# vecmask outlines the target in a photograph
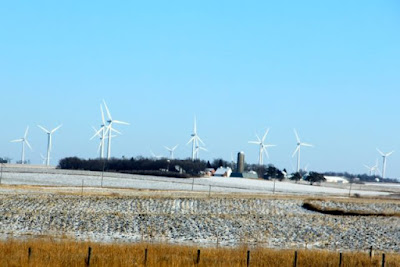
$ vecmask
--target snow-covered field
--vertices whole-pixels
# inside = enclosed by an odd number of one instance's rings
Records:
[[[164,242],[210,246],[218,245],[233,246],[243,244],[281,248],[320,248],[336,250],[364,250],[372,245],[378,250],[399,252],[400,236],[400,218],[395,216],[384,217],[380,216],[365,217],[359,216],[330,216],[302,209],[302,202],[310,196],[330,196],[329,201],[315,200],[320,206],[374,212],[396,212],[400,210],[398,200],[383,200],[375,201],[375,197],[393,194],[399,194],[399,187],[377,187],[373,185],[353,185],[351,193],[374,197],[373,199],[357,198],[345,199],[349,194],[349,185],[327,184],[319,186],[288,182],[275,182],[275,195],[273,195],[274,182],[254,179],[230,178],[205,178],[183,179],[110,173],[91,172],[49,169],[21,168],[4,168],[1,174],[0,197],[0,238],[35,236],[66,236],[80,240],[115,242],[137,242],[144,240],[151,242]]]
[[[2,174],[1,183],[11,185],[31,185],[54,186],[67,186],[102,187],[159,190],[220,192],[231,193],[265,193],[270,194],[274,192],[280,194],[313,195],[330,195],[349,196],[350,184],[334,184],[324,183],[321,185],[311,185],[304,183],[294,183],[289,181],[277,182],[257,179],[229,178],[216,177],[187,179],[134,175],[111,173],[92,172],[51,169],[17,168],[13,168],[4,168]],[[351,194],[358,194],[361,196],[384,196],[394,193],[400,193],[400,187],[368,184],[369,185],[352,185]]]

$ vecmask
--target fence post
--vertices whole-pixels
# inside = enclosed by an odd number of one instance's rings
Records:
[[[373,246],[371,246],[370,249],[369,255],[370,259],[373,257]]]
[[[145,250],[144,265],[147,266],[148,251],[147,247]]]
[[[196,264],[198,265],[200,262],[200,250],[198,250],[197,253],[197,257]]]
[[[296,267],[297,267],[297,263],[298,253],[299,252],[295,251],[294,261],[293,266]]]
[[[103,189],[103,182],[105,167],[105,159],[103,159],[103,165],[101,179],[101,186]]]
[[[275,189],[276,179],[274,177],[273,190],[273,195],[275,193]]]
[[[28,263],[30,260],[32,251],[30,246],[28,249]]]
[[[342,266],[343,258],[342,252],[340,252],[339,265],[339,267],[341,267]]]
[[[385,267],[385,253],[383,253],[382,256],[382,267]]]
[[[86,262],[87,266],[90,266],[90,262],[92,249],[91,247],[88,248],[88,252],[87,261]]]
[[[349,193],[349,197],[351,197],[352,181],[350,181]]]
[[[82,178],[82,186],[81,195],[83,196],[84,180]]]
[[[0,185],[2,183],[3,169],[3,163],[0,164],[1,166],[0,165],[1,169],[0,180]]]
[[[250,265],[250,252],[248,249],[247,254],[247,267],[251,266]]]

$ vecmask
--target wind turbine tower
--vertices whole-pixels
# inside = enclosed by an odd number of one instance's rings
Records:
[[[266,148],[275,146],[277,145],[268,144],[264,144],[266,138],[269,132],[269,129],[267,129],[262,139],[261,140],[257,134],[256,133],[257,141],[249,141],[248,143],[259,145],[259,164],[260,166],[263,165],[263,155],[265,152],[266,157],[269,158],[269,155]]]
[[[32,151],[32,148],[27,139],[28,132],[29,130],[29,126],[27,126],[24,136],[25,137],[23,137],[19,139],[13,140],[10,142],[21,142],[22,144],[22,151],[21,160],[21,164],[24,164],[25,162],[25,143]]]
[[[50,154],[52,146],[52,134],[60,128],[63,126],[61,125],[60,125],[52,130],[50,131],[43,127],[39,125],[37,126],[43,130],[43,131],[47,133],[48,137],[47,152],[46,162],[46,166],[49,166],[50,160]]]
[[[382,178],[384,179],[385,178],[386,168],[386,158],[390,156],[394,151],[392,151],[388,153],[384,153],[377,148],[377,150],[381,155],[383,158],[382,174]]]
[[[198,135],[197,132],[196,118],[194,118],[194,127],[192,135],[191,133],[191,138],[188,142],[187,144],[192,143],[192,161],[193,161],[198,158],[198,152],[200,147],[199,145],[201,142],[204,146],[205,145],[204,143]],[[200,148],[204,150],[206,148]]]
[[[119,132],[112,128],[112,125],[113,123],[118,124],[129,125],[129,123],[121,121],[115,120],[113,120],[109,110],[105,101],[103,99],[103,101],[106,111],[108,119],[107,121],[108,123],[106,132],[107,130],[108,134],[108,142],[107,155],[107,159],[110,159],[111,157],[111,147],[112,131],[119,133]]]
[[[292,156],[293,157],[297,154],[297,172],[301,171],[300,170],[300,151],[302,146],[309,147],[313,147],[313,145],[306,143],[301,142],[297,132],[295,128],[294,131],[296,137],[297,145],[297,146]]]

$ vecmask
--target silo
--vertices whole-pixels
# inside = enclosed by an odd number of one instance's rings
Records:
[[[243,151],[242,151],[238,153],[237,160],[237,173],[242,173],[244,172],[245,156]]]

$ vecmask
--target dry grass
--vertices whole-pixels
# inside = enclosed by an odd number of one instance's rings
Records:
[[[223,248],[201,248],[200,264],[196,265],[197,255],[197,247],[162,244],[107,244],[71,241],[67,240],[57,241],[50,239],[35,239],[24,241],[12,240],[0,242],[0,266],[85,266],[89,245],[92,249],[92,254],[89,266],[144,266],[144,251],[148,248],[148,255],[147,266],[245,266],[247,259],[247,248],[243,247],[231,249]],[[294,251],[288,250],[278,250],[258,248],[251,250],[250,266],[293,266]],[[325,251],[301,250],[298,253],[298,266],[339,266],[339,253]],[[343,254],[343,266],[381,266],[381,255],[375,255],[371,260],[365,252],[353,253],[349,252]],[[388,254],[386,258],[387,266],[400,266],[400,255]],[[31,248],[31,257],[27,256]]]

